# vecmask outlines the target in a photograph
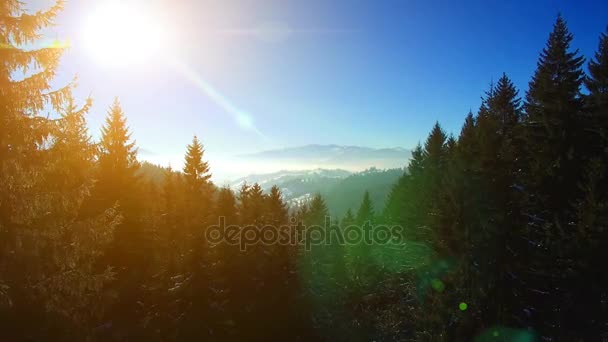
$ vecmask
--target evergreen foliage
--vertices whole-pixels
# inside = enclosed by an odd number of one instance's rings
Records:
[[[323,340],[480,341],[500,337],[509,340],[571,340],[600,341],[608,335],[608,276],[603,272],[608,255],[608,35],[601,33],[598,49],[585,75],[582,56],[570,46],[573,39],[564,19],[558,15],[523,101],[506,73],[484,93],[479,111],[467,114],[458,137],[446,133],[437,121],[425,141],[414,149],[407,170],[393,170],[362,185],[369,175],[353,175],[354,190],[315,195],[300,207],[289,208],[279,187],[264,188],[259,184],[244,184],[237,190],[215,187],[203,145],[196,135],[187,148],[181,172],[138,162],[137,149],[118,99],[111,105],[98,143],[89,134],[85,121],[93,101],[78,104],[72,95],[73,83],[55,89],[51,85],[63,50],[60,45],[30,50],[64,5],[60,2],[46,11],[26,15],[22,2],[7,0],[0,5],[0,305],[0,340],[73,340],[77,341],[174,340]],[[331,219],[327,198],[348,196],[349,205],[339,209],[341,217]],[[399,177],[385,200],[375,196],[378,185],[386,188],[385,177]]]

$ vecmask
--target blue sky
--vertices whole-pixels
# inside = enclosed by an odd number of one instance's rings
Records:
[[[95,105],[89,117],[91,132],[96,136],[114,96],[120,97],[135,139],[144,153],[161,163],[178,164],[193,134],[197,134],[205,145],[211,162],[224,156],[306,144],[333,144],[378,147],[411,147],[424,138],[437,119],[447,131],[457,133],[467,112],[478,108],[482,94],[504,71],[512,78],[523,96],[557,13],[561,12],[575,36],[573,45],[589,58],[596,48],[599,34],[608,26],[608,1],[529,1],[341,0],[179,1],[157,0],[142,2],[163,15],[164,25],[173,32],[175,39],[164,54],[170,54],[180,67],[152,59],[129,65],[106,65],[97,62],[85,50],[82,34],[83,20],[104,0],[70,0],[53,29],[46,33],[51,38],[70,39],[72,47],[66,54],[57,80],[58,85],[78,73],[79,80],[78,97],[93,95]],[[37,0],[34,7],[45,1]]]

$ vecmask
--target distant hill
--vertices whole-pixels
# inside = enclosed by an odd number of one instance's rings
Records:
[[[273,185],[277,185],[281,190],[285,200],[292,202],[296,201],[300,198],[306,198],[310,194],[315,193],[339,183],[343,179],[352,174],[349,171],[337,169],[332,170],[320,169],[312,170],[284,170],[277,172],[265,174],[256,174],[238,179],[230,183],[230,187],[236,191],[245,183],[249,184],[258,183],[264,191],[269,191]]]
[[[241,178],[231,183],[230,187],[237,191],[243,183],[253,184],[257,182],[267,192],[273,185],[277,185],[281,190],[285,199],[289,205],[294,206],[306,201],[317,193],[321,194],[325,199],[331,215],[335,217],[342,217],[349,208],[355,211],[360,205],[364,192],[369,190],[376,212],[380,212],[392,187],[403,173],[403,169],[393,169],[381,170],[374,167],[364,171],[355,173],[339,169],[329,170],[322,169],[291,171],[286,170],[274,173],[254,175]]]
[[[157,186],[159,186],[163,184],[165,176],[169,169],[166,167],[159,166],[146,161],[140,163],[140,167],[137,173],[143,181],[150,182]]]
[[[338,183],[325,191],[321,191],[330,212],[332,216],[342,218],[349,208],[355,213],[362,201],[365,190],[369,191],[370,195],[376,214],[381,214],[388,196],[393,186],[404,173],[404,168],[381,170],[373,168],[368,170],[350,175],[349,177],[343,179]]]

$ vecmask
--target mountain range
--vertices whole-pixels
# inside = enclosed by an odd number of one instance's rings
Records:
[[[274,184],[279,187],[287,204],[293,207],[305,202],[317,193],[323,194],[331,215],[335,217],[342,217],[348,209],[357,210],[365,191],[369,191],[377,211],[381,210],[391,188],[402,174],[411,156],[411,151],[403,148],[383,148],[377,149],[368,147],[312,144],[303,146],[271,150],[250,154],[240,155],[225,161],[219,165],[214,160],[210,161],[213,174],[222,174],[221,181],[216,181],[217,186],[228,186],[237,192],[244,183],[250,184],[259,183],[264,191],[269,191]],[[146,179],[158,184],[162,181],[165,169],[149,163],[143,163],[142,174]]]
[[[274,171],[283,170],[298,170],[331,169],[341,169],[353,172],[362,171],[371,167],[375,167],[379,169],[401,168],[406,165],[411,156],[411,151],[402,147],[390,148],[373,148],[357,146],[325,145],[313,144],[309,145],[264,151],[256,153],[236,156],[237,161],[253,165],[261,165],[265,169],[274,167]]]

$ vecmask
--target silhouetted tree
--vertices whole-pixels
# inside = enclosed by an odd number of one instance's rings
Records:
[[[588,66],[589,72],[584,81],[585,86],[589,91],[587,98],[587,110],[589,116],[585,126],[585,136],[588,136],[586,148],[591,156],[605,158],[607,153],[605,146],[608,145],[608,37],[607,33],[602,33],[600,37],[598,49],[595,54],[594,59],[590,60]]]
[[[563,18],[558,16],[546,45],[542,52],[535,72],[526,95],[525,108],[526,112],[525,127],[527,162],[522,181],[525,193],[523,213],[528,217],[529,232],[525,236],[530,242],[525,254],[535,261],[528,265],[528,270],[542,268],[540,272],[528,271],[529,276],[521,280],[524,285],[519,298],[523,300],[520,316],[531,326],[536,326],[543,336],[563,336],[564,331],[557,327],[557,321],[565,325],[564,316],[573,304],[564,301],[567,279],[575,275],[571,257],[572,246],[567,228],[574,219],[572,200],[581,196],[578,184],[581,180],[581,128],[583,120],[581,114],[583,101],[580,91],[584,75],[581,67],[584,61],[577,50],[571,51],[570,46],[573,36],[569,31]],[[524,312],[535,312],[531,317]]]

